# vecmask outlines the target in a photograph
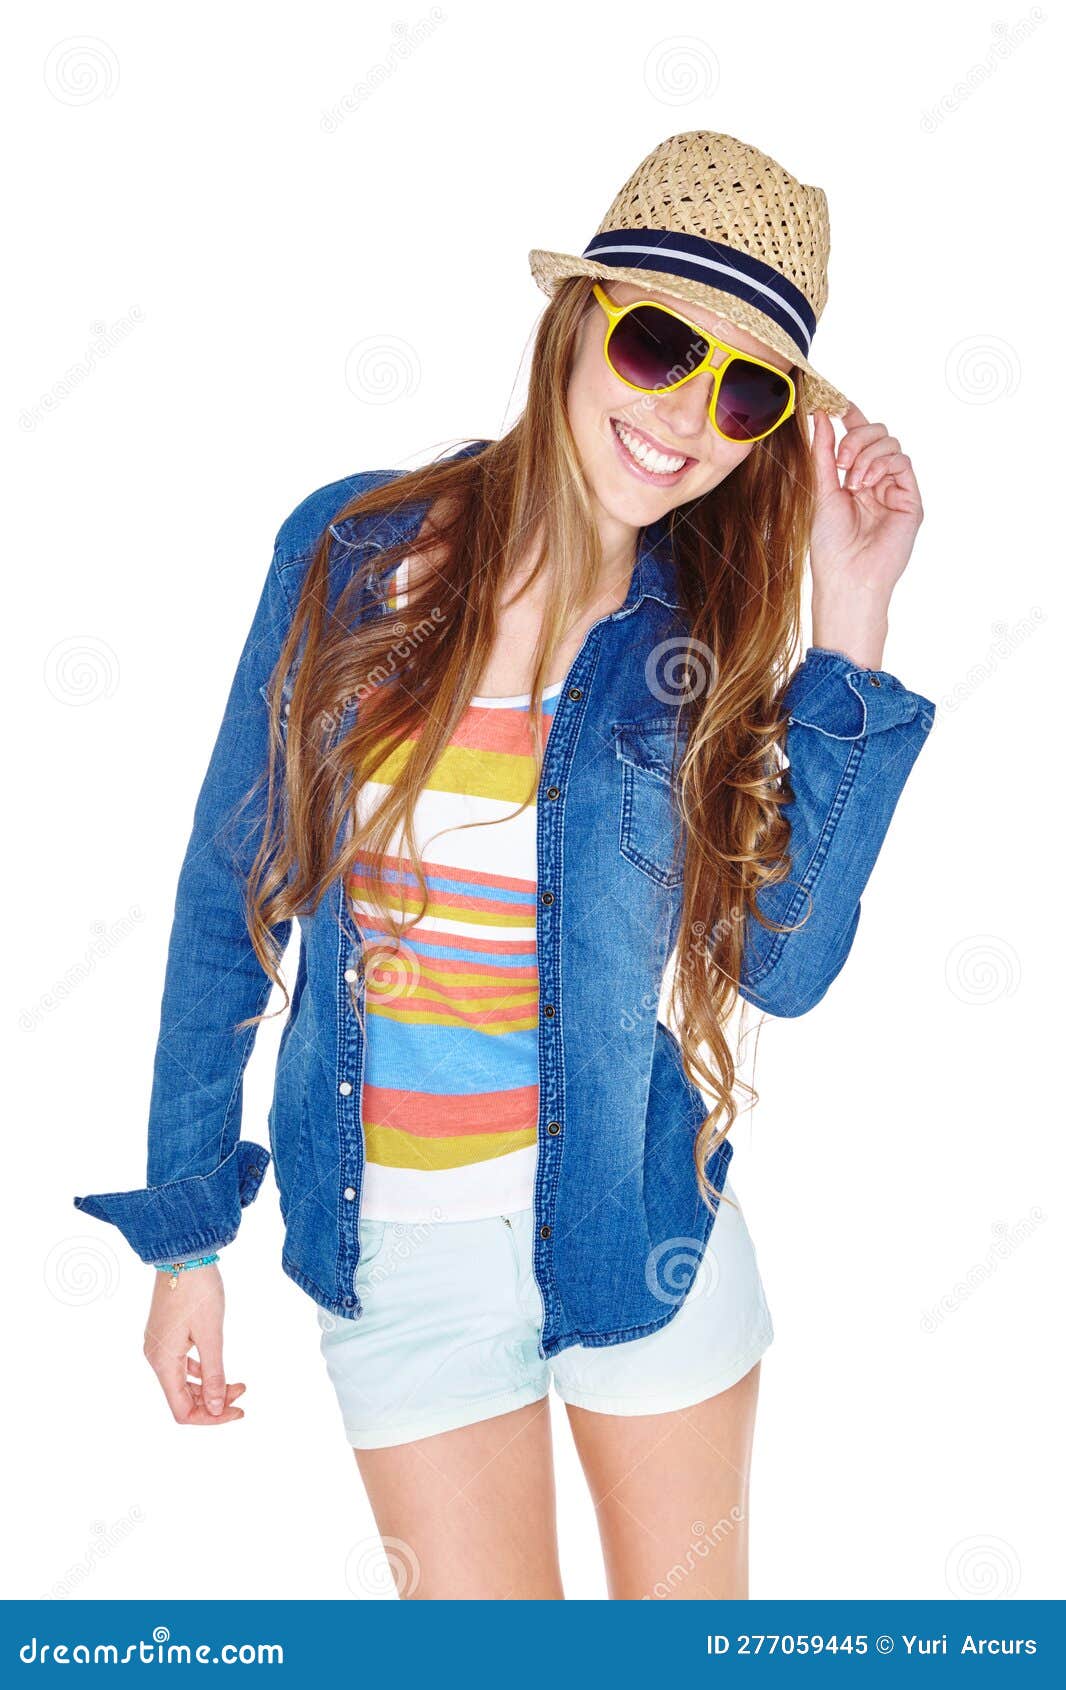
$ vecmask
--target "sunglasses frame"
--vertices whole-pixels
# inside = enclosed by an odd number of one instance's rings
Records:
[[[766,361],[737,349],[711,335],[705,328],[656,300],[638,299],[621,306],[612,301],[599,282],[594,281],[592,293],[608,319],[603,345],[604,358],[615,378],[634,391],[646,394],[672,392],[707,369],[713,377],[708,412],[711,425],[720,438],[733,445],[755,443],[768,437],[795,413],[797,398],[796,385],[791,375]],[[609,350],[610,342],[620,321],[632,311],[643,306],[651,307],[675,318],[708,343],[708,351],[697,367],[667,386],[654,388],[640,387],[620,374],[611,361]],[[788,404],[781,417],[764,433],[738,441],[735,436],[725,434],[718,425],[716,415],[722,374],[736,358],[769,370],[787,383],[789,390]],[[723,351],[728,355],[718,367],[710,363],[715,350]]]

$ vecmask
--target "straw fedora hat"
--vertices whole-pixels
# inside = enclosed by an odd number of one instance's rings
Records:
[[[829,219],[826,196],[821,188],[802,184],[767,154],[730,136],[710,131],[690,131],[666,138],[637,167],[614,198],[597,231],[580,256],[540,249],[529,252],[530,267],[539,286],[550,296],[560,278],[577,275],[623,280],[665,292],[710,310],[762,340],[803,370],[807,407],[840,416],[850,405],[846,397],[814,370],[807,356],[828,296]]]

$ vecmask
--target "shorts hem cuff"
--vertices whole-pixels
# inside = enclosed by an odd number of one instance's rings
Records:
[[[639,1398],[586,1392],[555,1384],[556,1391],[563,1402],[593,1412],[629,1417],[676,1412],[691,1407],[728,1389],[746,1375],[767,1350],[774,1339],[772,1330],[712,1379],[681,1393],[663,1393],[656,1397]]]
[[[344,1426],[348,1441],[355,1450],[391,1447],[465,1427],[547,1398],[549,1389],[531,1385],[525,1388],[476,1399],[469,1404],[448,1414],[428,1418],[423,1422],[374,1430]]]

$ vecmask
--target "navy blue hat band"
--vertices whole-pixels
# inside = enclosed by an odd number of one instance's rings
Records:
[[[749,303],[774,321],[808,356],[817,320],[808,300],[798,288],[773,267],[737,248],[688,234],[652,229],[617,229],[596,234],[581,256],[611,266],[681,276],[719,289]]]

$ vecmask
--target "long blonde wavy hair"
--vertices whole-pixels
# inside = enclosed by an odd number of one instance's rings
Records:
[[[425,914],[428,887],[413,833],[414,803],[476,688],[495,641],[497,607],[512,576],[535,544],[530,581],[551,564],[553,581],[536,650],[528,716],[535,771],[527,803],[535,797],[542,764],[540,701],[557,646],[596,591],[602,557],[588,489],[567,417],[567,391],[577,332],[593,302],[587,277],[561,281],[537,325],[526,406],[510,431],[473,455],[435,461],[359,495],[333,517],[333,526],[427,502],[420,533],[359,563],[328,616],[331,533],[325,529],[312,553],[270,689],[271,729],[261,838],[246,883],[246,920],[255,955],[290,1005],[280,968],[279,923],[313,911],[331,884],[359,863],[361,891],[393,938],[363,950],[368,991],[375,975],[391,994],[405,966],[404,932],[382,858],[401,853],[419,888]],[[679,936],[669,1002],[687,1073],[713,1101],[693,1143],[696,1180],[703,1201],[722,1195],[707,1180],[706,1165],[739,1114],[737,1068],[724,1030],[738,996],[746,921],[780,932],[756,907],[758,892],[789,875],[788,826],[779,810],[792,796],[780,754],[785,723],[780,701],[800,640],[801,581],[815,499],[801,371],[796,413],[714,488],[670,513],[669,530],[687,628],[690,687],[678,711],[689,733],[674,779],[685,856]],[[400,611],[378,592],[377,615],[359,618],[371,570],[382,576],[403,556],[428,558]],[[408,754],[367,819],[355,813],[358,791],[406,740]],[[281,731],[281,683],[299,653],[285,736]],[[338,727],[351,700],[360,704],[342,735]]]

